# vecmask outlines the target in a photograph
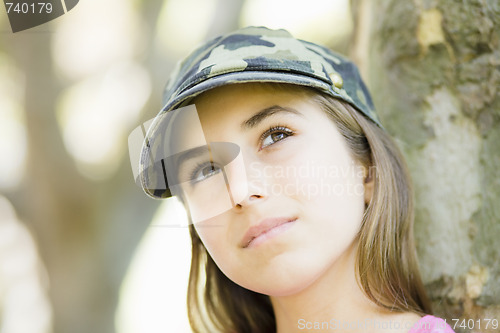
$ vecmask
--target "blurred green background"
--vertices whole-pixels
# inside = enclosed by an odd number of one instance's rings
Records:
[[[352,26],[348,0],[271,1],[259,0],[147,0],[84,0],[65,15],[49,23],[15,34],[11,32],[5,10],[0,11],[0,333],[96,332],[188,332],[185,298],[190,251],[187,228],[177,227],[186,217],[175,200],[160,202],[147,198],[134,183],[127,147],[127,136],[136,126],[155,116],[161,107],[162,90],[175,63],[200,43],[209,38],[242,26],[257,25],[287,29],[297,37],[324,44],[346,53]]]

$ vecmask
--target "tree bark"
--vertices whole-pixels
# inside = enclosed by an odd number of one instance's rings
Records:
[[[422,274],[437,314],[448,319],[475,320],[474,328],[455,328],[457,332],[487,332],[484,319],[500,318],[500,248],[497,243],[500,238],[500,138],[500,3],[495,0],[479,0],[463,1],[441,0],[357,0],[352,2],[355,15],[355,42],[352,50],[353,57],[359,60],[384,126],[395,137],[407,158],[416,191],[416,214],[415,229]]]

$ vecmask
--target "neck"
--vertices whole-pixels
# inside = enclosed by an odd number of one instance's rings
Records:
[[[396,315],[378,306],[366,297],[356,280],[355,264],[356,250],[356,242],[354,242],[346,252],[319,278],[310,285],[296,294],[284,296],[270,297],[276,317],[277,333],[304,332],[348,332],[352,333],[359,332],[374,332],[378,331],[376,323],[381,324],[392,319]],[[418,320],[418,317],[410,316],[410,320]],[[389,331],[385,326],[385,332]]]

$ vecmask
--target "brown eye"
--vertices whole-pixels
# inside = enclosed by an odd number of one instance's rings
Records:
[[[275,142],[279,141],[280,140],[281,140],[286,137],[286,134],[281,132],[282,133],[273,133],[271,136],[272,140]]]
[[[285,139],[290,136],[294,134],[293,133],[290,129],[283,127],[279,127],[275,128],[272,128],[268,131],[262,136],[262,147],[260,148],[264,148],[284,139]]]

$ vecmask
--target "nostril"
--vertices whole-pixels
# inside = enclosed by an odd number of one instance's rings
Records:
[[[264,198],[264,196],[255,194],[248,196],[247,198],[235,204],[235,207],[239,209],[250,204],[251,202],[255,200]]]

